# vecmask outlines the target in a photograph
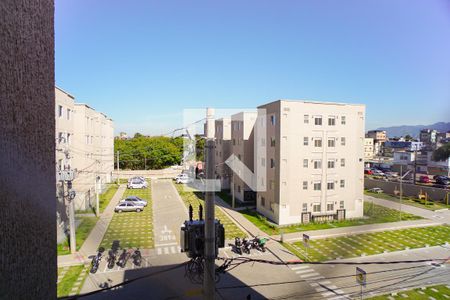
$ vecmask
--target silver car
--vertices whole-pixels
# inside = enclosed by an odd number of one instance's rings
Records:
[[[148,202],[136,196],[129,196],[124,199],[120,201],[120,203],[125,202],[130,202],[138,205],[147,206]]]
[[[129,181],[127,188],[130,189],[143,189],[147,188],[148,185],[146,181],[141,181],[136,179],[130,182]]]
[[[126,212],[133,211],[138,212],[143,211],[144,207],[144,206],[139,204],[135,204],[132,202],[120,202],[115,208],[115,212],[121,213],[122,212]]]

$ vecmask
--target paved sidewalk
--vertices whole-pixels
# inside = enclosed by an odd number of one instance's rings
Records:
[[[117,204],[121,199],[123,194],[126,189],[126,185],[121,185],[118,189],[108,205],[102,214],[101,214],[99,219],[89,235],[77,253],[68,255],[58,256],[58,267],[66,266],[77,265],[89,262],[91,260],[87,257],[96,253],[105,233],[114,214],[114,209]]]

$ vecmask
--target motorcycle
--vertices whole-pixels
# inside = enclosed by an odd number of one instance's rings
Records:
[[[265,252],[266,250],[265,245],[268,240],[267,238],[260,238],[256,236],[253,240],[252,243],[253,247],[258,250],[262,252]]]
[[[139,249],[136,249],[133,254],[132,256],[133,260],[133,264],[137,266],[140,266],[142,261],[142,258],[141,253]]]
[[[114,266],[116,258],[116,252],[112,250],[109,250],[107,261],[108,261],[107,267],[110,269],[112,269]]]
[[[91,264],[91,268],[90,273],[94,274],[95,273],[97,272],[102,256],[105,249],[102,247],[100,248],[99,248],[98,252],[92,259]]]
[[[125,267],[127,262],[131,255],[131,250],[127,251],[126,249],[123,249],[123,251],[118,260],[117,265],[123,268]]]
[[[246,238],[244,238],[242,242],[243,244],[243,249],[244,253],[250,254],[250,251],[252,247],[252,242],[250,241]]]
[[[238,237],[236,237],[235,240],[234,249],[235,247],[235,252],[240,255],[242,255],[242,247],[243,245],[241,239]]]

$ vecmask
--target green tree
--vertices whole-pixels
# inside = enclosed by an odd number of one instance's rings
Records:
[[[450,157],[450,143],[447,143],[442,146],[434,151],[432,156],[433,160],[438,161],[444,161]]]
[[[404,137],[405,139],[405,141],[412,141],[413,139],[414,138],[410,135],[408,134]]]

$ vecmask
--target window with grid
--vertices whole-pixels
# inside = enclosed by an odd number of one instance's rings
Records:
[[[58,117],[62,117],[63,115],[63,107],[60,105],[58,105]]]
[[[304,168],[308,168],[308,159],[304,159],[303,162],[303,166]]]
[[[315,182],[314,185],[314,190],[316,191],[320,191],[321,189],[321,182]]]
[[[341,137],[341,145],[344,146],[345,146],[346,142],[346,138],[345,137]]]
[[[274,168],[275,167],[275,163],[274,159],[271,159],[271,168]]]
[[[304,124],[309,124],[309,115],[304,115]]]
[[[320,138],[315,138],[314,141],[314,146],[317,147],[322,147],[322,139]]]
[[[344,125],[346,124],[346,116],[341,116],[341,124]]]
[[[308,188],[308,182],[307,181],[303,181],[303,190],[307,190]]]
[[[303,203],[302,206],[302,212],[307,212],[307,203]]]
[[[313,206],[313,212],[320,212],[321,210],[321,204],[319,203],[314,203]]]
[[[340,163],[341,167],[345,167],[345,159],[343,158],[341,158],[341,165]]]
[[[315,160],[314,163],[314,169],[321,169],[321,160]]]
[[[328,202],[327,205],[327,211],[333,211],[334,209],[334,203],[330,202]]]
[[[309,146],[308,145],[309,140],[308,137],[304,137],[303,145],[305,146]]]
[[[318,126],[322,125],[322,117],[320,117],[318,116],[314,118],[315,121],[315,125],[320,125]]]
[[[340,187],[343,188],[345,187],[345,180],[340,180]]]
[[[335,147],[335,139],[334,138],[330,138],[329,140],[328,138],[328,147]]]
[[[335,161],[333,160],[329,160],[328,163],[328,167],[329,169],[333,169],[335,166]]]
[[[344,209],[344,201],[340,201],[340,209]]]
[[[328,182],[327,185],[327,189],[330,190],[334,190],[334,182]]]
[[[271,115],[270,117],[271,125],[275,125],[276,123],[276,116],[275,115]]]
[[[331,126],[335,126],[335,117],[329,117],[328,120],[328,125]]]
[[[276,144],[275,137],[271,137],[271,147],[275,147]]]

